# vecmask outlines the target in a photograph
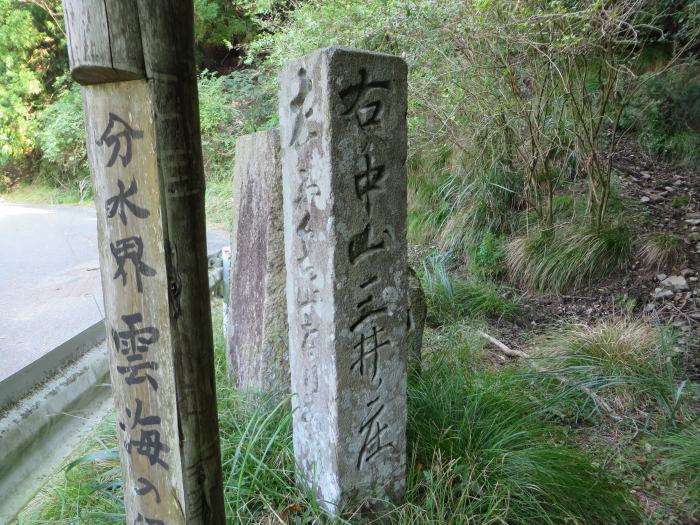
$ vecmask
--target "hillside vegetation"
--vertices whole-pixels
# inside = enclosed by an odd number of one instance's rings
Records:
[[[232,170],[236,137],[277,125],[276,77],[284,62],[325,46],[340,44],[403,56],[409,65],[409,256],[424,285],[429,307],[422,373],[409,384],[410,468],[406,501],[387,508],[386,523],[409,524],[692,524],[700,522],[700,390],[700,64],[700,5],[694,0],[196,0],[195,5],[200,74],[199,89],[209,222],[229,226]],[[59,3],[54,0],[0,1],[0,49],[6,58],[0,67],[5,93],[0,96],[0,199],[90,200],[79,88],[68,79]],[[249,406],[227,381],[220,334],[218,385],[229,523],[322,523],[328,521],[312,496],[295,486],[289,404]],[[19,523],[106,523],[123,521],[114,421],[108,421],[68,468],[57,476],[20,518]],[[340,523],[364,523],[350,508]]]

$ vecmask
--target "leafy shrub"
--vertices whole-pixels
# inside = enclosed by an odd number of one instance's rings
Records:
[[[252,37],[257,27],[253,18],[251,2],[247,0],[234,0],[230,1],[214,0],[194,0],[195,24],[195,39],[199,47],[218,46],[231,46],[234,39],[245,42]]]
[[[235,93],[229,88],[226,77],[204,71],[200,76],[198,83],[200,122],[201,131],[202,149],[205,173],[209,180],[220,180],[230,177],[235,153],[235,144],[240,122],[236,121],[237,113]]]
[[[499,276],[504,270],[505,253],[504,242],[503,238],[497,236],[490,231],[487,231],[480,240],[475,251],[471,258],[471,269],[479,276],[483,276],[489,278],[494,278]]]
[[[274,96],[269,75],[251,70],[241,70],[222,76],[205,71],[199,77],[200,125],[205,174],[210,182],[220,182],[229,180],[232,172],[236,138],[240,135],[270,126],[274,121]],[[66,188],[77,187],[83,197],[90,195],[90,183],[85,144],[85,137],[82,104],[79,86],[74,85],[57,95],[54,101],[38,112],[36,119],[38,126],[36,145],[41,152],[41,174],[53,184]],[[217,219],[229,212],[220,210],[222,202],[217,202]]]
[[[0,92],[0,166],[17,159],[30,152],[34,133],[34,124],[32,120],[32,106],[45,91],[41,83],[41,71],[46,68],[45,58],[38,49],[42,44],[46,48],[42,54],[46,56],[50,37],[42,32],[38,21],[41,11],[31,6],[9,0],[0,0],[0,57],[0,84],[2,88]]]
[[[628,264],[632,251],[632,234],[625,226],[604,227],[599,230],[574,224],[565,226],[556,231],[548,230],[537,230],[510,240],[506,246],[506,263],[512,278],[531,290],[558,292],[577,287],[587,282],[598,280]]]
[[[85,139],[83,108],[80,90],[78,84],[73,84],[70,88],[60,93],[53,102],[45,107],[37,116],[38,130],[36,143],[42,153],[42,165],[43,171],[56,185],[65,186],[80,181],[89,177]]]

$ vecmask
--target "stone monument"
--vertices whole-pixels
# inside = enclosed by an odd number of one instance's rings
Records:
[[[397,57],[338,47],[325,49],[288,64],[280,75],[280,111],[284,204],[284,231],[287,274],[287,294],[295,456],[301,472],[329,511],[335,512],[348,503],[367,498],[398,500],[404,491],[406,470],[407,286],[406,235],[406,63]]]
[[[230,373],[238,388],[261,392],[289,392],[288,335],[285,289],[286,277],[283,248],[282,183],[279,136],[278,129],[240,137],[237,141],[234,175],[234,216],[231,249],[231,270],[228,330],[228,359]]]

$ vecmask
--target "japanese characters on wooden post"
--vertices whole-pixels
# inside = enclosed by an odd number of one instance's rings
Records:
[[[89,162],[94,186],[111,374],[124,485],[126,517],[128,525],[224,524],[224,514],[214,381],[211,327],[206,276],[206,254],[203,207],[203,180],[198,126],[190,124],[198,120],[191,44],[187,37],[192,21],[192,2],[181,2],[166,15],[148,1],[112,0],[97,3],[86,0],[64,0],[72,73],[82,86]],[[178,34],[169,52],[179,56],[169,57],[173,70],[153,68],[159,57],[163,26]],[[176,139],[162,129],[166,122],[181,132]],[[179,217],[188,217],[191,227],[179,228]],[[171,156],[178,156],[179,164],[173,168]],[[138,17],[150,26],[140,28]]]
[[[290,364],[292,380],[294,445],[297,464],[330,511],[360,498],[397,499],[403,492],[405,483],[406,369],[407,292],[406,281],[406,65],[401,58],[336,47],[322,50],[287,65],[280,76],[280,106],[283,176],[288,317],[290,330]]]

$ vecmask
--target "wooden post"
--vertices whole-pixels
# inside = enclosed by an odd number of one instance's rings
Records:
[[[203,177],[194,55],[193,6],[191,0],[63,0],[73,78],[82,85],[89,162],[94,185],[111,372],[123,472],[127,523],[137,525],[224,524],[221,464],[214,377],[213,348],[207,274]]]

